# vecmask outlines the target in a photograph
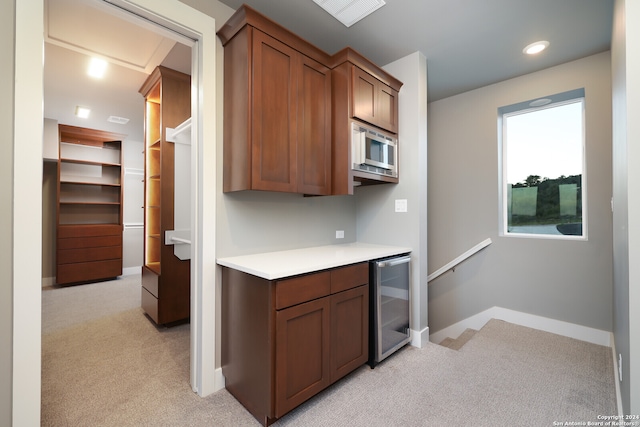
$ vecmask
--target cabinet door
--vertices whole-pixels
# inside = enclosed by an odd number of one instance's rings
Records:
[[[295,192],[297,171],[296,131],[297,109],[297,72],[299,68],[300,54],[286,45],[259,31],[254,29],[253,47],[252,128],[252,188],[258,190]]]
[[[377,92],[376,117],[377,125],[382,128],[394,133],[398,133],[398,125],[397,121],[398,115],[398,92],[380,81],[379,83]]]
[[[324,297],[276,312],[276,326],[275,407],[275,417],[279,418],[326,387],[330,384],[329,363],[329,297]]]
[[[298,163],[298,193],[318,195],[331,195],[331,74],[330,69],[303,55],[301,55],[301,66],[298,81],[298,131],[297,135]]]
[[[398,101],[398,92],[395,90],[359,68],[354,66],[353,69],[353,103],[352,108],[353,116],[367,122],[393,133],[397,133]]]
[[[353,101],[352,110],[353,116],[367,122],[374,124],[376,120],[375,116],[376,92],[376,79],[359,68],[354,66],[352,69],[353,86],[352,103]]]
[[[368,284],[335,294],[330,297],[331,323],[331,353],[330,374],[331,384],[368,361]]]

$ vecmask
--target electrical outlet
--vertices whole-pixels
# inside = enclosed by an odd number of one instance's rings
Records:
[[[623,380],[623,376],[622,371],[623,373],[622,358],[622,354],[619,354],[618,366],[619,376],[619,381],[622,382]]]
[[[399,199],[395,200],[395,212],[407,212],[408,208],[407,199]]]
[[[344,237],[344,230],[336,230],[336,236],[335,234],[336,239],[343,239]]]

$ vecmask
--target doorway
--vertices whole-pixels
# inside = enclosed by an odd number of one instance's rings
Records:
[[[40,318],[41,268],[33,268],[32,254],[41,252],[42,238],[32,225],[42,223],[42,211],[34,206],[33,199],[42,200],[42,181],[37,173],[34,177],[33,170],[42,168],[42,90],[43,0],[16,2],[16,43],[15,74],[21,78],[15,82],[14,183],[14,194],[29,194],[14,199],[14,239],[21,243],[14,245],[13,261],[14,277],[13,334],[21,338],[13,343],[13,421],[20,425],[39,425],[39,411],[33,411],[40,399],[40,347],[41,331]],[[192,187],[194,194],[192,210],[192,281],[191,382],[193,390],[204,396],[222,387],[220,380],[216,380],[214,360],[216,343],[214,310],[202,310],[202,307],[216,307],[215,228],[215,191],[203,192],[203,185],[216,189],[215,167],[204,169],[203,164],[216,164],[216,123],[220,120],[216,110],[215,88],[217,78],[215,20],[179,2],[158,4],[152,0],[113,0],[110,4],[125,9],[134,15],[179,32],[194,40],[193,52],[192,119],[194,131],[192,142]],[[202,120],[205,116],[217,119]]]

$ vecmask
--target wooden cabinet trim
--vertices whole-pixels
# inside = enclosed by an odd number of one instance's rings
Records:
[[[246,26],[251,26],[265,33],[269,34],[301,53],[325,65],[330,63],[330,55],[265,16],[247,5],[244,5],[239,8],[235,12],[217,33],[224,47],[232,39]]]
[[[332,63],[329,64],[330,68],[335,68],[344,63],[350,63],[357,66],[364,71],[395,90],[399,92],[403,84],[403,83],[372,62],[354,49],[350,47],[346,47],[332,56]]]

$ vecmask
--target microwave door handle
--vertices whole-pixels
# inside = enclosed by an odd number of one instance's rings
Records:
[[[387,165],[389,165],[389,155],[390,145],[385,142],[383,146],[384,148],[384,163]]]
[[[360,154],[360,158],[358,159],[359,163],[363,164],[366,163],[367,150],[366,149],[366,131],[360,130],[360,148],[361,146]]]

